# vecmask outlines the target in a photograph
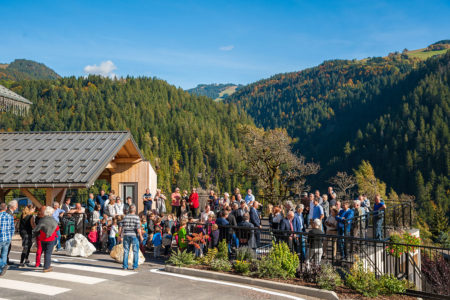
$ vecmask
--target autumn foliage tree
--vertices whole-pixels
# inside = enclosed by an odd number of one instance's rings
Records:
[[[292,192],[297,193],[301,191],[305,183],[307,176],[318,173],[319,165],[311,162],[306,162],[304,157],[295,155],[292,151],[291,146],[292,140],[288,135],[286,130],[276,129],[264,131],[263,129],[248,125],[244,125],[237,128],[242,138],[245,148],[241,149],[240,154],[245,166],[242,174],[251,178],[256,181],[257,185],[264,195],[268,202],[276,203],[278,197],[285,197]]]

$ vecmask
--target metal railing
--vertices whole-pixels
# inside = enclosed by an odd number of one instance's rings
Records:
[[[393,243],[389,241],[339,235],[316,235],[304,232],[297,232],[255,228],[238,226],[219,226],[219,241],[225,239],[230,249],[230,258],[235,259],[236,249],[242,247],[247,247],[251,248],[256,258],[260,259],[269,253],[273,243],[286,242],[293,253],[297,254],[300,260],[299,271],[303,273],[310,264],[319,264],[326,262],[337,268],[350,269],[353,264],[359,261],[363,264],[365,268],[373,272],[378,277],[384,274],[391,274],[400,279],[406,279],[414,285],[416,289],[408,289],[407,294],[424,297],[444,298],[450,296],[450,288],[446,292],[444,287],[438,286],[430,272],[424,273],[424,268],[436,268],[445,263],[450,270],[450,249],[444,248]],[[194,226],[197,233],[201,230],[206,234],[212,234],[212,224],[189,223],[187,227],[188,234],[192,234]],[[403,246],[407,251],[397,256],[391,254],[388,250],[396,246]],[[217,247],[217,241],[210,236],[206,241],[205,249]],[[425,256],[427,265],[422,264]]]

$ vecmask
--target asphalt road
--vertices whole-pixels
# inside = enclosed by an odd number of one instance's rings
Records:
[[[240,299],[309,299],[303,296],[248,286],[238,286],[228,283],[192,277],[184,277],[177,274],[167,273],[161,270],[163,264],[156,262],[147,262],[139,267],[138,271],[130,271],[122,270],[121,265],[115,262],[107,255],[96,254],[87,259],[68,257],[58,253],[54,258],[53,267],[54,271],[49,273],[43,273],[42,269],[28,268],[19,269],[17,265],[11,266],[6,275],[0,278],[0,299],[72,299],[153,299],[225,299],[229,300]],[[21,254],[13,248],[10,258],[17,263]],[[30,254],[30,260],[34,260],[34,254]]]

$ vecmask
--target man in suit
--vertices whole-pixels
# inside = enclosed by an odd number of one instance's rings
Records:
[[[298,219],[300,230],[298,231],[305,232],[306,232],[306,227],[304,221],[303,213],[304,209],[304,204],[300,204],[296,206],[295,219]],[[298,248],[296,248],[300,250],[301,256],[300,258],[303,262],[306,258],[306,239],[305,235],[298,234]]]
[[[255,231],[256,246],[259,247],[260,243],[260,229],[262,228],[260,218],[258,214],[257,209],[259,208],[259,204],[257,201],[253,201],[252,205],[250,208],[250,223],[252,223],[255,228],[258,228]]]
[[[300,243],[299,238],[303,237],[298,234],[294,234],[294,232],[301,232],[300,222],[299,222],[298,218],[295,217],[295,213],[292,211],[290,211],[287,216],[287,218],[283,219],[281,222],[280,230],[284,232],[282,234],[283,236],[283,240],[288,244],[291,249],[298,253],[299,253],[301,249],[303,253],[303,247],[300,247]]]
[[[243,229],[238,231],[238,235],[240,243],[240,244],[244,243],[248,243],[248,247],[252,248],[256,248],[256,245],[254,237],[254,225],[248,221],[251,219],[249,213],[244,213],[243,218],[243,219],[239,224],[238,222],[238,227],[243,227]]]

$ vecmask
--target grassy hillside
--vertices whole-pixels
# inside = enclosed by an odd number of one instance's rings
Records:
[[[7,81],[29,80],[36,79],[34,80],[45,79],[57,79],[61,77],[54,71],[42,63],[38,63],[34,61],[23,59],[15,59],[12,63],[8,64],[0,64],[0,80]]]
[[[243,86],[242,85],[230,84],[199,84],[198,86],[192,89],[189,89],[186,91],[192,94],[202,96],[206,96],[215,100],[218,101],[222,100],[231,95],[238,89]]]

